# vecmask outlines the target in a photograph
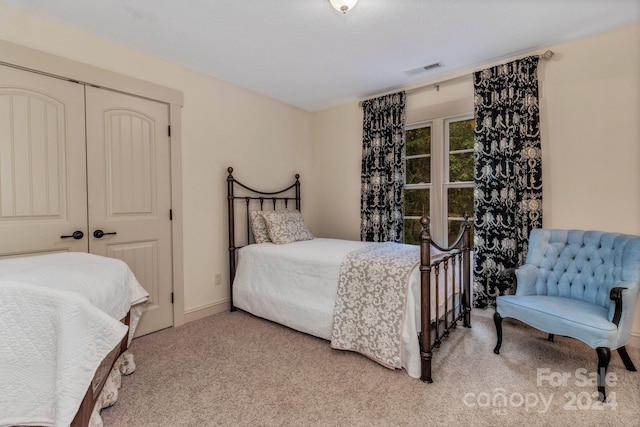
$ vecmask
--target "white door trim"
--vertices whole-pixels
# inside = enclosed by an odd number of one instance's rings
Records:
[[[0,63],[63,79],[96,86],[171,104],[183,106],[183,93],[177,90],[89,65],[69,59],[33,49],[2,40],[0,40],[0,49],[2,56]]]

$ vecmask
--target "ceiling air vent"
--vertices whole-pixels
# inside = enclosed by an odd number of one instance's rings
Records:
[[[413,75],[421,73],[432,70],[433,69],[441,67],[443,65],[441,61],[440,61],[433,63],[416,68],[405,71],[405,73],[409,75]]]

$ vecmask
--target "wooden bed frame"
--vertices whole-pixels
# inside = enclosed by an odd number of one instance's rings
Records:
[[[469,219],[466,214],[460,234],[453,245],[444,248],[432,241],[429,229],[429,218],[421,217],[420,250],[421,320],[419,338],[422,373],[420,380],[432,383],[432,355],[434,349],[440,347],[442,341],[461,320],[464,327],[470,328],[471,298],[470,281],[470,228]],[[241,183],[233,177],[233,167],[228,167],[227,185],[230,283],[230,311],[236,311],[233,301],[233,282],[235,277],[237,262],[237,250],[251,243],[250,215],[252,202],[257,207],[252,210],[262,210],[266,207],[275,210],[279,204],[286,210],[291,202],[298,211],[301,205],[299,173],[295,175],[295,182],[282,190],[267,192],[254,189]],[[244,209],[240,209],[244,214],[247,229],[245,243],[238,244],[235,231],[236,217],[235,204],[239,201],[244,202]],[[446,254],[435,262],[431,260],[431,245]],[[447,284],[449,268],[457,272],[458,283]],[[441,272],[443,272],[444,287],[448,295],[438,295]],[[432,288],[436,298],[435,313],[431,313],[431,300]],[[459,304],[455,304],[455,295],[448,294],[449,288],[460,296]],[[236,194],[236,187],[240,187],[243,194]],[[452,307],[448,307],[449,298],[454,302]],[[443,313],[439,313],[439,306],[444,307]]]
[[[95,375],[90,384],[78,410],[71,424],[71,427],[85,427],[89,425],[90,419],[94,408],[107,379],[117,360],[128,348],[128,344],[129,330],[119,344],[107,355],[98,368]],[[122,321],[125,325],[130,326],[130,311]]]

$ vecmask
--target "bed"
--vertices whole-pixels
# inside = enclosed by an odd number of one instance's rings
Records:
[[[136,369],[132,355],[127,351],[142,312],[142,306],[149,296],[123,261],[85,253],[56,253],[0,260],[0,343],[0,425],[82,426],[102,424],[99,413],[102,408],[115,402],[121,373],[127,374]]]
[[[358,352],[387,367],[405,369],[409,376],[432,383],[432,353],[460,322],[470,328],[470,228],[468,218],[463,223],[459,237],[451,247],[441,247],[430,239],[428,218],[421,218],[420,246],[391,243],[377,243],[318,238],[307,231],[300,213],[301,202],[299,174],[292,185],[277,191],[257,190],[234,179],[232,168],[227,168],[227,185],[231,311],[239,309],[302,332],[328,340],[333,348]],[[283,226],[283,218],[295,224]]]

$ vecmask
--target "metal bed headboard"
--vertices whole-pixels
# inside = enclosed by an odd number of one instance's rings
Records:
[[[235,201],[240,200],[245,201],[246,239],[246,245],[251,244],[250,207],[252,201],[257,202],[259,206],[259,210],[264,210],[265,206],[265,201],[275,211],[279,200],[286,210],[290,202],[294,202],[296,210],[300,211],[301,207],[300,175],[296,174],[294,183],[283,189],[275,191],[263,191],[252,188],[242,183],[233,177],[233,167],[228,167],[227,186],[229,247],[230,291],[231,311],[236,311],[233,302],[233,282],[235,277],[237,257],[237,250],[245,245],[238,246],[236,239],[235,226]],[[246,191],[246,194],[236,195],[234,191],[237,185]]]

